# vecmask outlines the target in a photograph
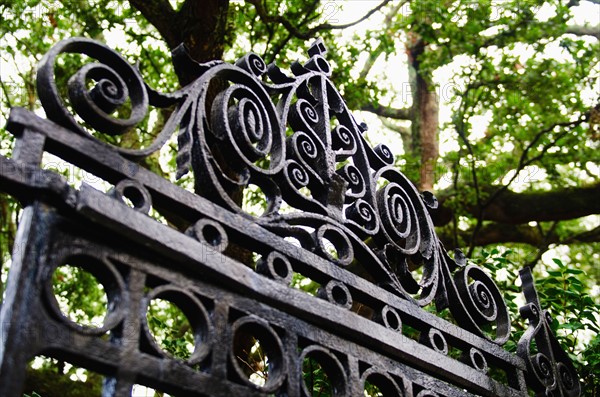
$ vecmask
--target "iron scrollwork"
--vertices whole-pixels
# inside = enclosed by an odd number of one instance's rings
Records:
[[[209,384],[229,372],[228,381],[271,394],[293,384],[289,371],[301,373],[298,360],[313,359],[325,366],[339,395],[350,395],[358,383],[372,383],[391,395],[401,395],[405,389],[419,396],[438,395],[427,386],[432,380],[423,373],[438,375],[437,390],[469,390],[486,396],[527,394],[523,373],[527,365],[528,384],[538,393],[576,396],[581,392],[574,369],[550,330],[546,311],[541,311],[530,273],[521,273],[528,305],[521,312],[531,323],[519,344],[518,357],[498,347],[508,340],[511,327],[507,306],[496,284],[481,267],[469,263],[459,250],[449,255],[435,233],[430,211],[438,206],[432,193],[420,192],[394,165],[394,155],[386,145],[371,147],[364,136],[368,126],[357,122],[330,79],[332,71],[321,39],[308,49],[309,61],[292,63],[290,75],[251,52],[232,65],[219,61],[200,64],[190,59],[182,45],[173,52],[175,67],[196,71],[197,79],[174,93],[159,93],[145,84],[138,70],[112,49],[92,40],[75,38],[60,42],[43,58],[38,70],[38,93],[48,119],[58,124],[28,119],[30,114],[15,110],[13,124],[33,125],[42,154],[45,139],[52,142],[47,149],[63,151],[96,172],[105,158],[112,162],[102,170],[114,187],[105,194],[85,185],[75,190],[54,173],[36,168],[34,163],[0,157],[0,176],[22,195],[41,190],[48,197],[60,196],[30,211],[33,217],[96,222],[160,254],[141,265],[100,259],[91,262],[109,270],[96,274],[106,283],[113,312],[99,329],[82,328],[68,322],[69,328],[88,338],[128,322],[133,330],[140,328],[140,340],[130,340],[132,352],[140,348],[146,364],[161,367],[165,359],[183,371],[211,365],[216,374],[189,373],[190,377]],[[190,318],[196,347],[187,361],[178,364],[153,341],[146,323],[127,315],[126,305],[144,313],[152,299],[164,298],[184,307]],[[241,353],[210,348],[218,339],[240,340],[251,334],[266,342],[274,376],[259,387],[248,381],[248,369],[236,361]],[[177,133],[177,179],[192,171],[196,192],[186,192],[133,163],[158,151]],[[140,150],[120,147],[100,141],[96,132],[116,137],[144,123],[151,108],[169,108],[170,114],[152,143]],[[57,85],[55,67],[60,54],[83,54],[97,61],[84,65],[69,79],[66,89]],[[177,207],[175,216],[189,217],[180,229],[159,229],[149,216],[158,205]],[[252,184],[265,194],[266,210],[258,216],[246,212],[239,199]],[[295,275],[304,271],[321,278],[317,299],[289,288]],[[228,252],[257,242],[257,261],[253,269],[242,266]],[[419,309],[433,303],[439,311],[448,307],[457,326]],[[53,317],[63,320],[47,284],[44,288]],[[368,299],[371,313],[363,316],[348,313]],[[506,371],[507,386],[491,378],[491,368]],[[160,262],[172,255],[180,267],[169,269]],[[359,360],[351,361],[347,349],[363,352]],[[43,206],[56,203],[65,214],[57,214]],[[174,386],[166,371],[160,385]],[[23,177],[39,171],[47,180]],[[304,383],[295,394],[309,394]],[[403,370],[387,372],[389,367],[398,366]],[[131,201],[131,208],[115,204]],[[146,280],[152,291],[143,293]],[[460,350],[460,363],[452,355]],[[419,334],[408,337],[411,327]],[[318,322],[335,323],[321,328]],[[530,351],[534,340],[538,352]],[[219,299],[226,292],[231,299]],[[453,365],[461,367],[455,376]],[[294,239],[300,247],[287,243]],[[455,391],[443,395],[463,395]],[[418,278],[414,269],[422,268]]]
[[[234,195],[251,185],[257,185],[266,196],[267,210],[254,221],[284,237],[296,237],[305,248],[343,267],[350,266],[372,281],[421,306],[436,302],[439,309],[448,307],[461,326],[502,345],[509,337],[510,323],[506,306],[496,285],[486,273],[474,265],[466,266],[459,252],[454,260],[445,251],[435,233],[429,211],[438,205],[432,194],[420,194],[406,176],[394,167],[394,156],[386,145],[371,147],[363,135],[367,126],[357,122],[330,79],[331,67],[325,58],[326,50],[321,40],[317,40],[308,51],[310,58],[305,64],[295,62],[291,68],[293,76],[286,75],[275,65],[266,65],[258,55],[251,53],[238,60],[235,65],[219,62],[196,64],[181,47],[174,52],[176,66],[196,69],[199,76],[193,83],[172,94],[159,93],[145,86],[138,72],[119,55],[102,44],[87,39],[71,39],[60,43],[46,55],[38,70],[38,91],[49,118],[84,135],[86,131],[61,100],[54,78],[53,64],[60,53],[80,52],[100,61],[81,68],[69,81],[68,94],[72,109],[88,125],[98,131],[110,134],[122,134],[144,118],[149,104],[158,107],[177,106],[154,143],[142,150],[118,149],[125,157],[142,158],[161,148],[178,128],[177,176],[181,177],[193,169],[197,193],[237,213],[244,213]],[[128,100],[132,112],[127,120],[114,119],[111,113]],[[417,282],[409,268],[411,263],[423,267],[423,276]],[[483,331],[483,324],[494,324],[491,336]],[[284,201],[296,211],[280,212]],[[332,244],[338,255],[331,255],[325,244]],[[91,90],[86,90],[88,79],[97,82]]]

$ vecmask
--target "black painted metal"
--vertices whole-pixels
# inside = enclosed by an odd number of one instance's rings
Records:
[[[523,283],[523,291],[528,304],[520,308],[521,316],[529,320],[529,327],[519,342],[517,352],[526,362],[529,376],[528,380],[531,388],[539,395],[576,396],[581,395],[581,387],[574,367],[568,355],[563,351],[551,329],[552,318],[547,310],[542,311],[530,268],[526,267],[520,271],[520,277]],[[532,345],[535,340],[535,351]]]
[[[303,363],[315,359],[328,375],[336,396],[362,396],[365,382],[377,385],[384,396],[527,396],[529,387],[542,395],[579,395],[578,378],[567,356],[560,350],[539,307],[531,276],[522,274],[528,304],[522,311],[532,326],[520,343],[518,356],[500,347],[509,338],[510,322],[506,305],[494,281],[482,269],[467,262],[458,250],[451,259],[436,236],[429,212],[437,203],[430,193],[420,193],[393,165],[393,155],[384,144],[372,149],[363,136],[366,126],[357,123],[329,78],[331,71],[320,39],[309,50],[310,61],[292,65],[292,77],[250,53],[233,65],[220,62],[199,65],[188,58],[183,47],[174,52],[176,67],[196,69],[199,79],[173,94],[160,94],[146,86],[135,68],[106,46],[86,39],[69,39],[58,44],[43,58],[38,71],[38,91],[47,120],[21,108],[12,109],[8,127],[18,140],[11,159],[0,157],[0,189],[17,197],[25,205],[0,318],[0,396],[19,396],[27,363],[38,354],[59,358],[105,375],[104,396],[127,396],[136,382],[178,395],[239,396],[266,395],[297,396],[310,394],[303,379]],[[110,306],[103,324],[93,328],[74,323],[61,312],[50,286],[55,268],[66,263],[85,268],[105,286]],[[195,350],[188,360],[178,360],[160,349],[147,328],[146,312],[150,299],[169,299],[186,313],[195,335]],[[144,149],[126,149],[110,145],[91,135],[95,131],[119,137],[145,120],[150,106],[175,109],[154,141]],[[185,190],[140,166],[137,162],[160,150],[178,130],[177,178],[193,170],[196,194]],[[257,336],[269,358],[268,380],[262,385],[254,384],[237,358],[241,335]],[[51,153],[114,186],[105,193],[84,183],[77,190],[56,172],[43,169],[42,153]],[[96,60],[75,72],[64,91],[57,86],[54,69],[57,57],[67,53],[84,54]],[[234,198],[251,185],[259,186],[268,204],[261,217],[246,213]],[[300,275],[321,285],[315,297],[289,285]],[[453,323],[421,308],[434,303],[438,311],[449,308]],[[161,214],[179,225],[177,230],[148,215]],[[240,263],[243,255],[256,257],[256,263]],[[533,338],[540,353],[530,351]]]

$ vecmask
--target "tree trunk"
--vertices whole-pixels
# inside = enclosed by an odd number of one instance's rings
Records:
[[[186,0],[176,12],[167,0],[130,0],[131,5],[142,13],[144,17],[155,26],[171,50],[184,42],[192,59],[201,63],[222,58],[227,34],[227,21],[229,5],[229,0]],[[193,70],[176,70],[181,85],[185,86],[198,77]]]
[[[439,101],[430,78],[421,71],[419,58],[425,51],[425,42],[414,34],[409,36],[408,52],[411,70],[410,69],[411,86],[413,90],[412,119],[412,153],[420,158],[420,167],[418,188],[422,191],[432,191],[435,180],[435,167],[439,154],[438,131],[439,115]]]
[[[229,4],[229,0],[188,0],[182,6],[177,15],[177,23],[171,28],[180,32],[180,42],[185,43],[191,58],[198,62],[202,63],[214,60],[222,59],[224,51],[225,40],[227,36],[227,21]],[[178,77],[182,86],[188,84],[199,76],[184,70],[178,72]]]
[[[431,86],[421,75],[417,74],[416,108],[414,113],[419,127],[419,134],[421,149],[421,162],[419,187],[421,191],[433,191],[433,186],[435,182],[435,166],[439,155],[438,132],[438,125],[439,121],[438,112],[438,99],[435,91],[431,89]]]

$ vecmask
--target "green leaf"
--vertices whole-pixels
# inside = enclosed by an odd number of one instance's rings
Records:
[[[576,274],[581,274],[586,273],[583,270],[570,268],[566,270],[566,273],[573,274],[578,275]]]
[[[565,266],[561,260],[557,258],[554,258],[551,260],[561,268],[564,268]]]

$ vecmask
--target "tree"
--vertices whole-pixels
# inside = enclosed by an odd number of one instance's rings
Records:
[[[465,247],[468,256],[482,259],[478,247],[497,245],[512,247],[514,263],[536,267],[541,274],[556,264],[542,261],[543,254],[557,247],[568,247],[570,265],[591,273],[584,292],[600,281],[600,271],[592,264],[598,261],[598,244],[600,240],[600,177],[597,160],[600,114],[598,26],[574,25],[574,15],[588,9],[598,12],[598,1],[518,0],[499,2],[462,0],[452,1],[415,0],[374,2],[361,15],[346,23],[338,20],[346,3],[300,0],[279,2],[212,0],[201,1],[133,0],[126,2],[102,0],[60,1],[1,1],[3,63],[16,72],[2,75],[2,110],[17,105],[38,109],[32,76],[36,62],[57,40],[76,35],[107,41],[115,31],[124,32],[126,40],[117,44],[117,50],[139,63],[142,73],[152,87],[168,92],[195,79],[194,68],[171,63],[170,51],[183,42],[192,58],[200,63],[223,58],[230,61],[252,49],[269,63],[275,61],[284,68],[294,61],[296,48],[305,48],[314,36],[324,37],[334,69],[333,79],[351,108],[370,122],[369,139],[378,140],[372,133],[387,128],[402,141],[403,153],[397,154],[397,164],[421,189],[434,191],[441,205],[433,217],[446,247]],[[16,228],[17,203],[0,195],[0,256],[6,264]],[[393,74],[382,80],[381,64],[399,58],[410,71],[407,82],[412,100],[405,101],[389,82],[400,78]],[[122,144],[142,145],[147,135],[136,132],[122,139]],[[154,157],[144,165],[167,176],[170,172]],[[363,29],[347,43],[338,37],[351,26]],[[11,139],[2,129],[2,155],[11,148]]]

